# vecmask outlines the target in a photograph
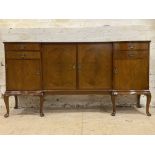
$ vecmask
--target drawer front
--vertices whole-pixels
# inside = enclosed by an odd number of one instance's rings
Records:
[[[144,50],[146,51],[140,51],[136,50],[138,51],[115,51],[114,54],[114,59],[145,59],[149,57],[149,51]]]
[[[9,59],[40,59],[40,52],[34,52],[30,51],[32,52],[28,51],[30,52],[25,51],[21,52],[17,51],[7,51],[6,54],[6,58]]]
[[[149,50],[149,43],[147,42],[141,42],[143,43],[139,42],[126,42],[124,43],[114,43],[114,50]]]
[[[33,51],[31,50],[36,51],[41,49],[41,44],[37,43],[5,43],[5,50],[29,50]]]

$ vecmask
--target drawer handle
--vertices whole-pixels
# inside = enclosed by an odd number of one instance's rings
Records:
[[[23,58],[27,55],[24,53],[20,56]]]
[[[132,44],[130,44],[128,45],[129,49],[134,49],[136,47]]]
[[[134,49],[134,46],[129,46],[130,49]]]
[[[128,53],[129,58],[130,57],[134,57],[135,55],[135,53]]]

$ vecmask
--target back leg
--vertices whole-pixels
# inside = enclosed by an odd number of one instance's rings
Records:
[[[137,108],[141,108],[140,101],[140,96],[142,96],[138,94],[137,97],[137,105],[136,103]]]
[[[14,109],[18,109],[18,97],[19,96],[15,95],[15,105]]]

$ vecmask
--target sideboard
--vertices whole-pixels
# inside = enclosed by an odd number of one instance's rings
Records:
[[[116,112],[116,106],[115,102],[117,95],[122,95],[129,94],[137,96],[137,107],[140,107],[140,97],[142,94],[147,96],[146,107],[146,112],[147,116],[152,116],[149,112],[149,107],[151,99],[151,94],[149,90],[149,51],[150,41],[120,41],[116,42],[46,42],[4,42],[5,48],[6,84],[6,91],[4,95],[4,100],[7,112],[4,116],[9,117],[9,96],[15,96],[15,108],[18,108],[18,95],[31,95],[40,97],[40,116],[44,116],[43,109],[44,96],[52,94],[71,94],[69,95],[77,94],[98,94],[102,95],[107,94],[111,96],[112,106],[112,116],[115,116]]]

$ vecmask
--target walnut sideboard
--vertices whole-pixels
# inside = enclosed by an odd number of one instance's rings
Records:
[[[44,116],[43,109],[44,95],[54,94],[101,94],[99,95],[109,94],[111,97],[113,111],[111,115],[115,117],[116,109],[115,100],[117,95],[131,94],[137,95],[137,107],[140,107],[140,95],[146,95],[147,99],[146,104],[146,112],[147,116],[152,116],[149,112],[149,107],[151,99],[151,94],[149,90],[149,51],[150,41],[121,41],[117,42],[69,42],[71,43],[58,42],[4,42],[5,48],[6,76],[6,91],[4,95],[4,100],[7,112],[4,116],[9,117],[9,96],[15,96],[15,108],[18,108],[18,95],[31,95],[40,97],[40,116]]]

